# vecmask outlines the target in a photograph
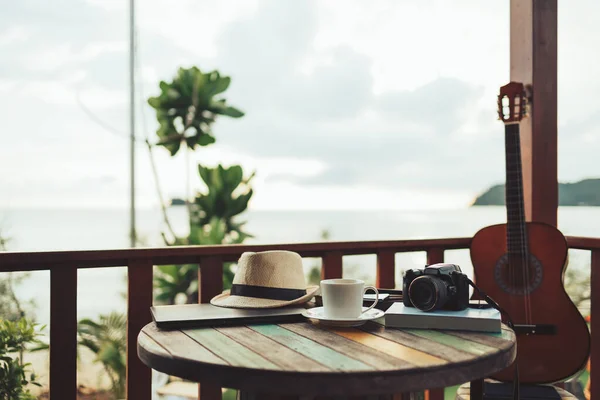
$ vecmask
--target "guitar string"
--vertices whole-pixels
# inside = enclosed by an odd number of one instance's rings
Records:
[[[511,207],[512,212],[507,209],[507,213],[509,218],[507,229],[508,253],[507,262],[508,260],[509,283],[512,287],[516,286],[515,270],[513,266],[515,259],[515,243],[514,232],[510,232],[514,229],[514,208]],[[513,165],[515,163],[510,159],[515,157],[512,154],[512,147],[510,131],[510,127],[509,126],[506,138],[507,152],[507,171],[509,166]],[[508,185],[514,180],[512,176],[508,175],[512,181],[507,183],[507,199],[506,206],[508,207],[513,202],[512,195],[512,185]],[[508,173],[512,175],[512,171]]]
[[[522,168],[521,163],[520,138],[519,131],[520,133],[519,124],[517,127],[515,138],[515,147],[517,151],[516,157],[517,157],[517,186],[519,201],[519,215],[520,243],[522,264],[521,264],[523,279],[522,286],[525,298],[526,320],[527,324],[531,323],[532,319],[531,297],[528,289],[529,287],[529,257],[527,247],[527,234],[526,229],[523,193]]]
[[[517,123],[512,134],[512,148],[515,150],[513,155],[514,159],[512,165],[516,167],[513,173],[513,190],[516,190],[516,196],[517,202],[516,213],[513,217],[513,226],[518,223],[518,236],[517,236],[519,256],[520,261],[518,265],[521,269],[519,277],[521,281],[516,285],[521,291],[525,314],[525,322],[530,324],[531,318],[531,312],[530,297],[528,291],[528,273],[526,241],[525,225],[524,221],[523,196],[521,161],[520,144],[519,127]],[[517,268],[517,264],[512,267]]]
[[[511,160],[510,123],[505,121],[504,122],[506,126],[505,139],[506,163],[507,175],[506,190],[505,197],[506,195],[507,219],[507,227],[506,231],[507,249],[508,257],[507,255],[508,284],[514,287],[515,282],[514,269],[512,268],[514,256],[514,244],[511,233],[512,228],[514,225],[512,222],[513,216],[510,211],[509,204],[512,203],[510,190],[512,188],[509,184],[508,179],[510,176],[509,166],[513,164]],[[506,96],[509,103],[508,106],[509,115],[512,110],[510,102],[512,101]],[[503,107],[502,102],[505,97],[501,97],[499,106]],[[502,270],[499,278],[502,279]],[[503,113],[501,113],[502,117]]]
[[[517,294],[525,295],[525,293],[518,293],[525,288],[525,274],[523,268],[525,261],[523,237],[522,215],[522,198],[520,174],[520,159],[519,138],[517,134],[518,130],[518,122],[513,125],[511,132],[511,147],[513,150],[513,160],[512,164],[513,168],[512,175],[512,190],[517,193],[513,193],[513,204],[516,199],[516,208],[513,206],[513,212],[517,211],[513,217],[513,228],[517,228],[516,232],[513,229],[513,234],[517,233],[517,247],[513,249],[517,251],[518,258],[513,256],[513,260],[518,262],[511,266],[514,272],[515,279],[514,286],[517,290]],[[529,321],[529,316],[526,295],[521,298],[524,302],[525,320]],[[520,266],[521,268],[520,274],[517,273]]]
[[[523,227],[523,246],[525,261],[524,267],[525,275],[525,284],[524,289],[526,293],[527,305],[529,317],[529,324],[533,323],[533,309],[531,305],[531,293],[529,289],[530,281],[530,266],[531,258],[529,254],[529,239],[527,235],[527,226],[524,207],[525,202],[523,196],[523,176],[521,163],[519,163],[519,178],[521,181],[519,185],[521,193],[521,200],[519,203],[522,208],[521,226]],[[519,135],[517,138],[519,146],[519,162],[521,159],[520,125],[519,128]],[[523,116],[525,110],[525,104],[522,103],[521,111]],[[521,95],[521,103],[525,97]]]
[[[518,204],[519,242],[521,261],[521,275],[522,280],[521,285],[523,291],[525,307],[525,315],[526,323],[531,323],[532,319],[531,297],[529,290],[529,259],[525,216],[523,192],[522,169],[522,164],[520,144],[520,121],[524,110],[522,102],[522,97],[518,97],[519,102],[518,106],[515,99],[515,106],[514,113],[518,116],[513,137],[516,160],[513,164],[517,166],[516,173],[516,177]]]
[[[523,190],[520,147],[519,124],[520,117],[516,122],[509,125],[514,125],[514,129],[509,129],[510,134],[507,138],[509,149],[507,149],[507,155],[511,166],[516,166],[509,175],[512,183],[510,192],[507,192],[508,201],[512,203],[517,200],[517,207],[511,207],[512,213],[508,213],[512,220],[507,230],[508,248],[509,257],[508,258],[509,280],[518,293],[522,290],[525,315],[525,322],[529,324],[532,320],[531,297],[528,290],[529,284],[529,258],[527,248],[527,240],[523,204]],[[516,103],[514,99],[509,99],[509,110],[517,115],[520,107]],[[519,258],[521,270],[521,281],[519,286],[517,279],[516,262]],[[515,243],[515,239],[510,237],[516,233],[514,228],[517,223],[518,228],[517,243]],[[516,258],[514,254],[518,247],[518,253]]]

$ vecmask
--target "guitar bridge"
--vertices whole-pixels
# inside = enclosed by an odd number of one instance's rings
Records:
[[[514,324],[514,330],[517,335],[521,334],[530,335],[552,335],[556,334],[556,326],[549,324]]]

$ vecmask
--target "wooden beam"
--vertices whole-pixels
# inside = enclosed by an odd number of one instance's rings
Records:
[[[140,332],[144,326],[152,321],[150,309],[153,303],[153,263],[149,260],[139,259],[130,261],[128,268],[127,325],[126,370],[126,399],[151,399],[152,395],[152,373],[151,369],[141,362],[137,354],[137,339]]]
[[[377,253],[376,288],[386,288],[395,289],[395,252],[386,250]]]
[[[556,226],[557,222],[558,194],[557,164],[557,0],[511,0],[510,7],[510,80],[532,85],[532,98],[529,117],[524,119],[520,124],[525,208],[527,220],[547,223]]]
[[[591,328],[591,354],[589,366],[590,370],[589,380],[587,389],[591,390],[591,398],[596,400],[600,399],[600,368],[597,366],[600,366],[600,313],[594,318],[590,322]],[[593,250],[591,256],[591,312],[600,310],[600,250]]]
[[[223,288],[223,273],[224,267],[223,262],[223,258],[218,256],[207,256],[200,259],[198,274],[198,303],[209,303],[212,298],[222,292]],[[220,400],[222,397],[222,391],[220,387],[210,382],[203,382],[198,385],[198,398],[206,400]]]
[[[340,251],[331,251],[326,253],[322,258],[322,262],[321,279],[331,279],[342,278],[343,274],[343,253]]]
[[[50,398],[55,399],[75,400],[77,396],[77,267],[54,267],[50,271]]]

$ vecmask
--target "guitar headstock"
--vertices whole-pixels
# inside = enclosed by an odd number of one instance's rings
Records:
[[[525,88],[523,84],[519,82],[510,82],[500,88],[500,92],[498,98],[498,111],[499,119],[506,123],[519,123],[526,114],[526,101]]]

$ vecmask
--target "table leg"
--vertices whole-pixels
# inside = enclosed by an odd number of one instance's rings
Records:
[[[478,379],[480,380],[471,381],[470,384],[470,400],[483,400],[483,386],[484,380],[482,379]]]
[[[221,387],[214,385],[210,383],[199,384],[199,399],[218,399],[220,400],[222,396],[222,392]]]

